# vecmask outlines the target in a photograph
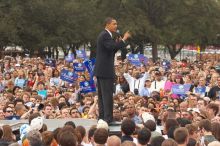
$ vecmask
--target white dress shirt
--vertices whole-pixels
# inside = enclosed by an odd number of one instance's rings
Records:
[[[139,89],[139,93],[140,95],[140,91],[144,88],[145,81],[148,77],[149,75],[146,71],[143,76],[144,77],[142,77],[138,79],[136,79],[133,77],[128,73],[124,73],[124,76],[129,85],[130,90],[133,94],[134,93],[134,89]]]
[[[160,89],[163,89],[164,91],[165,81],[163,80],[159,81],[153,81],[151,85],[151,89],[152,93],[154,91],[160,92]]]

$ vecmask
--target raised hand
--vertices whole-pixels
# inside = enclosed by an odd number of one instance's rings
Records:
[[[125,42],[129,37],[130,39],[131,35],[129,31],[128,31],[124,34],[123,39]]]

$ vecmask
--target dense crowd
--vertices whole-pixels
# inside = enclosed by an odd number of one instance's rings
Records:
[[[79,83],[93,78],[95,82],[97,80],[86,70],[83,72],[76,72],[78,76],[77,80],[72,83],[66,82],[60,78],[60,71],[64,69],[74,72],[73,65],[74,62],[82,63],[83,59],[77,58],[71,62],[68,62],[63,59],[56,60],[54,67],[43,60],[45,59],[37,58],[6,57],[0,61],[0,120],[10,120],[29,119],[29,124],[21,125],[19,138],[14,135],[9,125],[3,125],[0,130],[0,145],[50,146],[70,146],[81,145],[86,146],[97,145],[118,146],[122,145],[127,146],[131,145],[164,146],[220,146],[220,117],[219,113],[220,101],[220,79],[217,61],[208,60],[204,61],[172,60],[168,61],[160,60],[154,63],[150,58],[146,64],[138,66],[134,65],[126,59],[122,61],[119,56],[115,61],[115,84],[113,116],[114,121],[121,122],[121,132],[122,136],[120,138],[114,135],[110,136],[108,124],[104,121],[100,120],[86,132],[84,126],[77,126],[70,120],[73,118],[98,119],[98,99],[97,92],[83,93]],[[55,129],[54,131],[48,131],[47,126],[43,123],[43,119],[65,119],[67,122],[64,127]],[[185,88],[184,93],[175,91]]]

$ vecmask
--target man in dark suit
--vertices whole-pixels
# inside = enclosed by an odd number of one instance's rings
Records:
[[[104,119],[107,123],[111,123],[113,119],[113,87],[115,74],[114,67],[114,61],[115,53],[120,49],[125,47],[126,45],[125,41],[130,37],[130,33],[126,32],[123,37],[124,38],[120,38],[116,41],[112,38],[112,33],[116,33],[117,27],[117,21],[113,18],[106,18],[105,23],[105,30],[102,31],[99,35],[97,41],[96,61],[94,71],[94,75],[97,79],[98,89],[98,97],[99,115],[99,119]]]

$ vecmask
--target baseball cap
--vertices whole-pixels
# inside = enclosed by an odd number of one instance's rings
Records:
[[[43,117],[36,117],[38,118],[34,118],[31,122],[30,127],[30,131],[33,130],[41,130],[41,129],[43,126]]]
[[[99,128],[103,128],[107,130],[107,132],[109,128],[107,122],[103,121],[105,120],[100,119],[97,124],[97,130]]]

